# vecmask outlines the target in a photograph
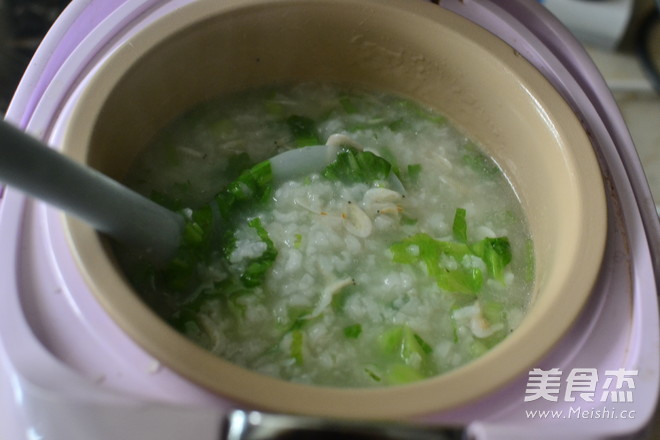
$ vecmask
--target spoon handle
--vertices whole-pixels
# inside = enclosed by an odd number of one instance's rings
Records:
[[[46,146],[37,140],[4,121],[0,120],[0,181],[57,207],[85,221],[98,231],[106,234],[124,244],[147,252],[157,261],[162,261],[173,255],[179,243],[183,224],[181,216],[159,205],[93,169],[82,165]]]

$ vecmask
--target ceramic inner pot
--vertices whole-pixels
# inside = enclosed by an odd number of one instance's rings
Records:
[[[220,359],[185,339],[147,308],[120,272],[106,240],[88,226],[70,218],[65,222],[73,251],[94,295],[112,317],[132,338],[167,366],[208,389],[243,404],[275,411],[355,418],[395,418],[427,414],[457,407],[488,394],[525,372],[556,344],[574,321],[590,293],[599,270],[606,234],[606,205],[599,167],[588,138],[571,110],[539,72],[510,47],[485,30],[431,3],[400,0],[213,0],[193,2],[150,25],[93,70],[90,84],[76,105],[64,137],[65,153],[120,180],[137,154],[161,127],[196,104],[229,92],[280,82],[323,81],[350,83],[407,96],[442,113],[496,159],[514,187],[522,203],[534,241],[536,272],[532,305],[518,329],[484,356],[452,372],[408,385],[370,389],[346,389],[300,385],[257,374]]]

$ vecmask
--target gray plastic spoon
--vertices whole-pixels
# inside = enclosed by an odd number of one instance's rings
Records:
[[[156,262],[164,262],[174,255],[179,245],[184,222],[182,216],[163,207],[101,173],[76,162],[52,149],[4,121],[0,121],[0,181],[59,208],[88,223],[98,231],[104,233],[125,245],[144,251]],[[340,150],[340,145],[353,144],[352,140],[343,135],[331,135],[326,145],[306,147],[285,152],[270,159],[273,178],[276,183],[321,170],[333,161]],[[403,187],[394,174],[390,175],[394,188],[403,192]]]
[[[164,261],[173,255],[179,244],[184,221],[181,216],[161,206],[95,170],[80,164],[50,148],[6,122],[0,120],[0,181],[59,208],[83,220],[99,231],[126,245],[145,251],[156,261]]]

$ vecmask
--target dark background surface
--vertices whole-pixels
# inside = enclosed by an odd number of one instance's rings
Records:
[[[23,73],[42,39],[57,18],[71,0],[0,0],[0,115],[4,115]],[[638,40],[643,36],[637,34],[638,25],[631,25],[628,34],[622,45],[629,50],[640,50],[643,42]],[[660,65],[660,61],[648,64],[655,67],[650,75],[660,93],[660,80],[657,71]],[[644,14],[639,13],[637,18],[633,17],[632,22],[638,22],[644,19]],[[646,0],[650,9],[654,0]],[[660,9],[660,0],[655,1]],[[638,0],[641,4],[645,0]]]
[[[68,4],[70,0],[0,0],[0,116],[5,113],[17,86],[34,53],[45,34],[62,11]]]

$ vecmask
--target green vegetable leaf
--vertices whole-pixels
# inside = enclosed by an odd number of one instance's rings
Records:
[[[235,129],[235,124],[229,119],[224,118],[215,119],[209,122],[209,131],[215,138],[220,139],[232,132],[231,131]]]
[[[426,355],[427,354],[431,354],[433,351],[432,347],[420,336],[416,333],[415,332],[414,337],[415,339]]]
[[[351,99],[351,97],[347,95],[344,95],[339,97],[339,101],[344,111],[348,114],[352,114],[357,113],[358,110],[354,103]]]
[[[270,161],[265,161],[259,163],[245,171],[234,181],[229,184],[226,188],[214,198],[224,218],[228,218],[233,209],[248,202],[264,202],[269,198],[272,192],[272,171]]]
[[[461,307],[457,305],[453,305],[450,312],[450,317],[452,330],[453,342],[458,344],[459,340],[459,333],[458,328],[459,326],[454,315],[455,310],[459,309]]]
[[[180,198],[172,196],[163,192],[154,190],[149,194],[149,198],[160,205],[174,211],[177,211],[183,208],[183,204]]]
[[[393,261],[403,263],[412,263],[420,261],[425,263],[430,274],[436,274],[439,269],[440,257],[443,254],[453,257],[459,262],[466,255],[471,254],[471,250],[466,244],[437,240],[425,233],[419,233],[395,243],[390,246],[390,250],[393,255]]]
[[[486,353],[488,350],[488,346],[481,341],[475,339],[470,345],[469,350],[472,357],[475,358],[479,357]]]
[[[490,300],[485,301],[480,301],[481,313],[485,320],[491,325],[503,324],[503,328],[484,338],[480,339],[480,342],[488,348],[491,348],[505,338],[508,333],[507,318],[504,305],[502,303]]]
[[[210,206],[206,205],[194,210],[180,210],[179,212],[184,219],[184,223],[181,240],[180,247],[190,249],[201,249],[204,247],[208,248],[209,242],[211,238],[213,230],[213,215]]]
[[[415,115],[419,117],[435,123],[443,126],[446,122],[446,118],[440,115],[434,113],[421,107],[417,104],[413,102],[406,100],[401,100],[398,104],[399,106],[404,108]]]
[[[162,150],[165,158],[166,164],[173,167],[180,165],[181,161],[179,151],[175,142],[174,141],[170,141],[165,144],[164,150]]]
[[[325,168],[321,173],[326,179],[334,181],[342,181],[348,183],[370,183],[375,181],[387,179],[393,166],[387,160],[368,151],[359,151],[351,148],[347,148],[338,154],[336,160]]]
[[[212,229],[214,221],[212,209],[210,205],[205,205],[193,210],[190,216],[191,220],[195,223],[207,234]]]
[[[302,234],[295,234],[294,239],[293,246],[295,249],[299,249],[301,247],[303,238]]]
[[[355,339],[359,337],[362,331],[362,326],[359,324],[356,324],[344,327],[343,332],[345,337],[349,339]]]
[[[390,130],[395,132],[404,130],[404,129],[408,127],[409,125],[405,120],[400,118],[400,119],[395,120],[387,124],[387,126]]]
[[[492,178],[501,174],[500,168],[497,165],[491,158],[482,153],[480,149],[474,143],[469,143],[464,146],[465,152],[462,159],[467,166],[484,176]]]
[[[504,283],[504,268],[511,262],[512,258],[511,247],[508,238],[504,237],[491,238],[487,237],[472,246],[473,252],[483,260],[488,268],[490,274],[499,282]]]
[[[244,152],[233,154],[227,159],[227,163],[226,167],[224,171],[227,181],[232,181],[238,178],[243,171],[251,167],[253,162],[248,153]]]
[[[480,269],[476,268],[461,268],[463,267],[453,270],[445,270],[438,273],[436,277],[438,286],[447,291],[456,293],[469,294],[477,294],[481,289],[483,285],[483,275]]]
[[[524,278],[526,282],[532,282],[535,277],[535,263],[533,242],[530,238],[525,241],[525,265]]]
[[[161,286],[166,290],[172,293],[180,293],[187,292],[189,288],[195,284],[198,275],[197,270],[197,266],[200,259],[199,252],[195,249],[185,245],[180,247],[176,254],[167,264],[164,270],[155,272],[155,280],[157,285]]]
[[[501,323],[506,321],[505,310],[503,304],[499,302],[491,301],[480,301],[481,312],[483,316],[490,324],[494,324]]]
[[[384,159],[391,164],[390,173],[395,175],[401,181],[401,170],[398,168],[396,155],[392,151],[390,148],[381,145],[378,152],[378,156]]]
[[[418,219],[410,217],[404,214],[402,214],[400,218],[401,218],[401,224],[404,225],[411,225],[409,226],[415,225],[418,223]]]
[[[295,361],[296,365],[303,365],[303,335],[302,331],[298,330],[294,330],[292,333],[292,339],[290,351],[290,355]]]
[[[194,246],[203,243],[204,239],[204,232],[201,226],[197,222],[192,221],[185,222],[182,234],[182,241],[187,245]]]
[[[390,248],[394,262],[410,264],[421,263],[425,264],[429,275],[435,279],[439,287],[450,292],[472,294],[476,293],[480,290],[483,283],[483,278],[480,270],[475,268],[459,268],[455,270],[448,270],[442,267],[440,263],[443,254],[452,257],[457,261],[461,261],[465,255],[471,254],[471,250],[466,244],[436,240],[424,233],[420,233],[393,244]]]
[[[381,375],[375,371],[376,370],[372,367],[368,366],[364,368],[364,372],[373,380],[376,382],[381,382],[382,380]]]
[[[403,361],[404,363],[417,366],[423,360],[425,356],[431,352],[431,347],[412,331],[408,326],[403,325],[401,326],[395,326],[387,330],[380,335],[378,339],[378,345],[383,353],[399,361]]]
[[[378,341],[378,345],[382,352],[389,355],[395,356],[399,353],[402,340],[403,336],[403,326],[396,326],[387,330],[379,336]]]
[[[255,229],[260,239],[268,246],[261,256],[255,258],[249,263],[247,268],[240,278],[245,287],[256,287],[262,283],[267,271],[273,265],[278,253],[267,231],[264,227],[259,217],[255,217],[248,222],[249,226]]]
[[[425,378],[423,374],[416,369],[410,366],[403,364],[394,364],[388,368],[386,380],[388,384],[395,385],[402,385],[414,382],[421,380]]]
[[[480,269],[461,265],[465,256],[470,255],[478,257],[483,260],[491,276],[500,282],[504,284],[504,269],[512,260],[511,245],[506,237],[486,238],[476,243],[468,244],[468,237],[466,215],[466,210],[462,208],[457,208],[453,220],[452,231],[455,242],[437,240],[424,233],[416,234],[389,246],[394,262],[409,264],[423,263],[426,267],[428,274],[435,279],[439,287],[450,292],[469,294],[478,294],[484,282],[484,275]],[[460,267],[448,269],[441,264],[441,259],[443,255],[453,258]]]
[[[406,179],[408,184],[413,184],[413,185],[418,183],[422,168],[421,164],[409,164],[407,167],[407,177]]]
[[[319,138],[315,122],[310,118],[298,115],[292,115],[286,119],[286,123],[295,141],[297,147],[302,147],[322,144]]]
[[[309,319],[307,316],[312,312],[312,308],[291,306],[288,311],[288,320],[285,328],[284,335],[292,331],[299,330],[309,323]]]
[[[466,210],[462,208],[457,208],[455,212],[452,229],[453,235],[456,240],[462,243],[467,243],[467,231],[466,214]]]
[[[279,98],[277,93],[273,91],[268,98],[264,103],[265,109],[268,114],[273,116],[280,117],[284,116],[284,108]]]

